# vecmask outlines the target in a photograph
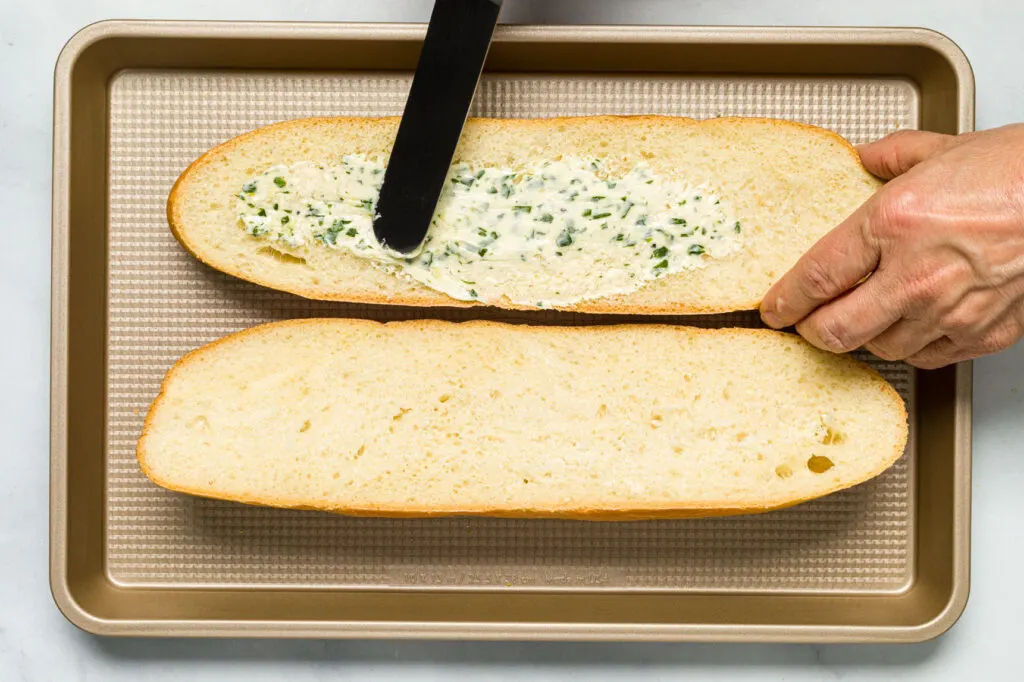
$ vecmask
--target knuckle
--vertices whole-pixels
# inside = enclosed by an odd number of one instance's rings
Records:
[[[972,278],[969,264],[958,261],[939,263],[933,259],[923,258],[908,268],[901,284],[902,291],[907,300],[920,304],[924,303],[931,316],[939,318],[954,314],[963,298],[964,292]],[[970,311],[965,310],[956,313],[954,319],[962,314],[965,322],[970,322]]]
[[[878,200],[870,217],[870,225],[873,232],[881,238],[896,239],[903,237],[917,226],[919,216],[921,212],[921,195],[911,184],[903,182],[888,185],[883,191]]]
[[[1003,326],[981,336],[976,346],[979,355],[985,355],[999,352],[1008,348],[1014,344],[1019,338],[1019,334],[1017,330],[1012,327],[1007,326]]]
[[[956,306],[942,315],[939,321],[940,328],[944,333],[960,334],[967,332],[975,328],[978,323],[976,312],[967,309],[963,306]]]
[[[811,256],[806,259],[802,280],[800,285],[802,289],[801,293],[808,298],[814,300],[827,300],[833,298],[841,293],[841,288],[833,273],[821,260]]]
[[[853,341],[850,331],[842,321],[836,318],[828,318],[815,323],[812,332],[826,349],[834,353],[845,353],[853,350],[858,346]]]
[[[936,306],[944,308],[938,319],[939,326],[946,334],[956,338],[974,338],[983,336],[1002,315],[1002,295],[996,290],[967,290],[967,293],[957,295],[946,305]],[[964,290],[963,280],[956,281],[951,276],[944,287],[946,291],[956,293]],[[1016,328],[1012,326],[1010,328],[994,330],[1002,333],[1013,334]]]
[[[931,301],[936,298],[941,287],[934,272],[929,272],[922,269],[914,269],[907,274],[901,286],[903,298],[916,303]]]

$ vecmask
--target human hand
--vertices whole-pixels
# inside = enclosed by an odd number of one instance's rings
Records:
[[[1024,333],[1024,128],[1024,124],[957,136],[906,130],[857,148],[867,170],[890,181],[859,209],[815,245],[765,294],[760,311],[765,324],[777,328],[795,324],[798,332],[814,346],[840,354],[863,346],[879,357],[929,369],[1000,351],[1014,344]]]

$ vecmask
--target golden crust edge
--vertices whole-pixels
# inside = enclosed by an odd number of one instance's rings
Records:
[[[894,388],[873,368],[849,355],[836,355],[836,359],[864,371],[878,387],[898,413],[902,425],[901,438],[876,469],[858,478],[835,485],[809,496],[741,507],[728,503],[708,503],[688,506],[673,504],[615,509],[584,507],[512,509],[499,507],[468,509],[353,507],[320,504],[281,497],[259,497],[216,493],[174,484],[158,477],[146,463],[146,443],[155,417],[175,376],[191,362],[227,343],[234,343],[250,335],[256,335],[284,327],[316,326],[322,324],[353,324],[369,326],[386,325],[422,327],[464,325],[500,328],[514,327],[530,330],[556,330],[564,327],[514,325],[486,320],[459,322],[425,319],[380,322],[372,320],[339,318],[306,318],[270,322],[235,332],[186,353],[167,372],[157,395],[147,413],[136,449],[136,456],[141,470],[153,483],[170,491],[212,499],[276,508],[327,512],[343,515],[394,518],[422,518],[464,516],[480,516],[504,518],[540,518],[594,521],[617,521],[698,518],[764,513],[786,508],[824,497],[873,479],[891,467],[904,453],[909,435],[907,406]],[[794,335],[769,329],[727,328],[707,328],[661,324],[611,325],[589,329],[638,328],[653,328],[685,329],[688,333],[720,335],[749,335],[776,338],[782,337],[800,339]]]
[[[244,281],[313,300],[379,305],[411,306],[428,308],[441,307],[467,308],[472,307],[491,307],[510,310],[536,310],[530,307],[507,303],[493,305],[460,300],[423,288],[426,300],[384,295],[362,294],[336,294],[313,289],[280,286],[255,275],[246,275],[225,263],[215,263],[190,241],[178,217],[179,199],[182,190],[197,170],[227,153],[248,139],[279,130],[318,124],[331,124],[347,122],[395,122],[399,117],[389,116],[374,117],[341,116],[337,117],[311,117],[291,119],[266,125],[233,137],[204,152],[185,169],[172,186],[166,205],[167,220],[173,236],[189,254],[209,267]],[[712,127],[737,123],[766,125],[802,130],[838,143],[861,166],[859,154],[851,143],[836,132],[807,123],[762,117],[746,117],[730,116],[699,120],[687,117],[643,114],[631,115],[565,116],[546,118],[474,118],[469,121],[494,121],[522,126],[549,125],[567,121],[608,122],[625,120],[631,123],[658,122],[671,125]],[[758,309],[761,299],[726,305],[668,304],[662,305],[638,305],[613,302],[610,297],[590,300],[573,305],[552,308],[557,311],[602,314],[673,314],[684,315],[717,314]]]

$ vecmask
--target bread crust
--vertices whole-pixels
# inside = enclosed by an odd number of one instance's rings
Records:
[[[379,506],[365,507],[341,506],[281,497],[266,497],[225,494],[182,486],[158,476],[147,463],[147,443],[154,421],[165,399],[169,387],[186,367],[208,354],[219,351],[221,347],[284,328],[299,329],[324,325],[403,326],[423,329],[457,326],[492,328],[499,332],[511,327],[536,333],[555,333],[572,327],[532,327],[482,320],[457,323],[428,319],[389,322],[385,323],[359,319],[312,318],[271,322],[236,332],[191,351],[176,362],[166,374],[159,393],[148,411],[137,447],[137,457],[141,470],[154,483],[169,490],[197,496],[256,505],[290,509],[323,511],[350,516],[413,518],[456,516],[479,516],[517,518],[554,518],[593,521],[621,521],[694,518],[762,513],[792,506],[854,486],[877,476],[894,464],[903,455],[909,432],[904,427],[900,439],[872,471],[862,477],[835,485],[810,496],[773,500],[765,504],[738,506],[723,501],[698,503],[682,501],[664,504],[623,508],[598,508],[572,505],[541,508],[511,508],[496,506],[469,508],[420,507],[416,508]],[[868,375],[899,417],[900,423],[907,424],[907,414],[904,402],[892,386],[872,368],[850,356],[835,356],[835,361],[857,368]],[[687,332],[724,337],[746,335],[778,339],[793,335],[765,329],[727,328],[715,329],[685,327]],[[682,328],[674,325],[646,324],[642,325],[610,325],[593,329],[606,330],[648,328]]]
[[[326,291],[308,288],[282,286],[255,273],[246,273],[226,262],[217,262],[190,238],[182,217],[181,200],[186,188],[199,170],[228,156],[241,145],[255,137],[289,129],[342,124],[363,125],[375,123],[385,126],[395,126],[399,117],[312,117],[282,121],[241,134],[210,149],[190,164],[172,186],[166,206],[167,219],[172,233],[183,248],[199,261],[226,274],[266,287],[294,294],[308,299],[363,304],[463,308],[489,306],[512,310],[537,310],[531,306],[517,304],[506,299],[496,303],[486,303],[456,299],[422,285],[422,292],[414,299],[399,294]],[[467,125],[492,125],[525,131],[582,122],[601,124],[655,124],[659,126],[699,127],[747,126],[760,125],[797,130],[835,142],[860,166],[859,154],[849,142],[835,132],[805,123],[757,117],[724,117],[701,120],[683,117],[655,115],[602,115],[579,117],[561,117],[538,119],[469,119]],[[640,315],[673,314],[679,315],[714,314],[757,309],[761,302],[759,297],[735,304],[722,305],[676,302],[649,304],[630,301],[630,294],[619,294],[551,308],[558,311],[604,314],[635,314]]]

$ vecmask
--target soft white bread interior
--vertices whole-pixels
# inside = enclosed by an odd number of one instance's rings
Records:
[[[860,483],[884,471],[902,455],[908,434],[905,406],[893,388],[871,369],[849,357],[821,352],[794,335],[764,330],[696,328],[648,325],[571,328],[423,321],[390,323],[337,319],[278,322],[237,333],[188,354],[171,369],[147,417],[137,454],[143,471],[159,485],[182,492],[249,503],[367,515],[408,516],[462,514],[599,519],[627,519],[752,513],[788,506]]]

